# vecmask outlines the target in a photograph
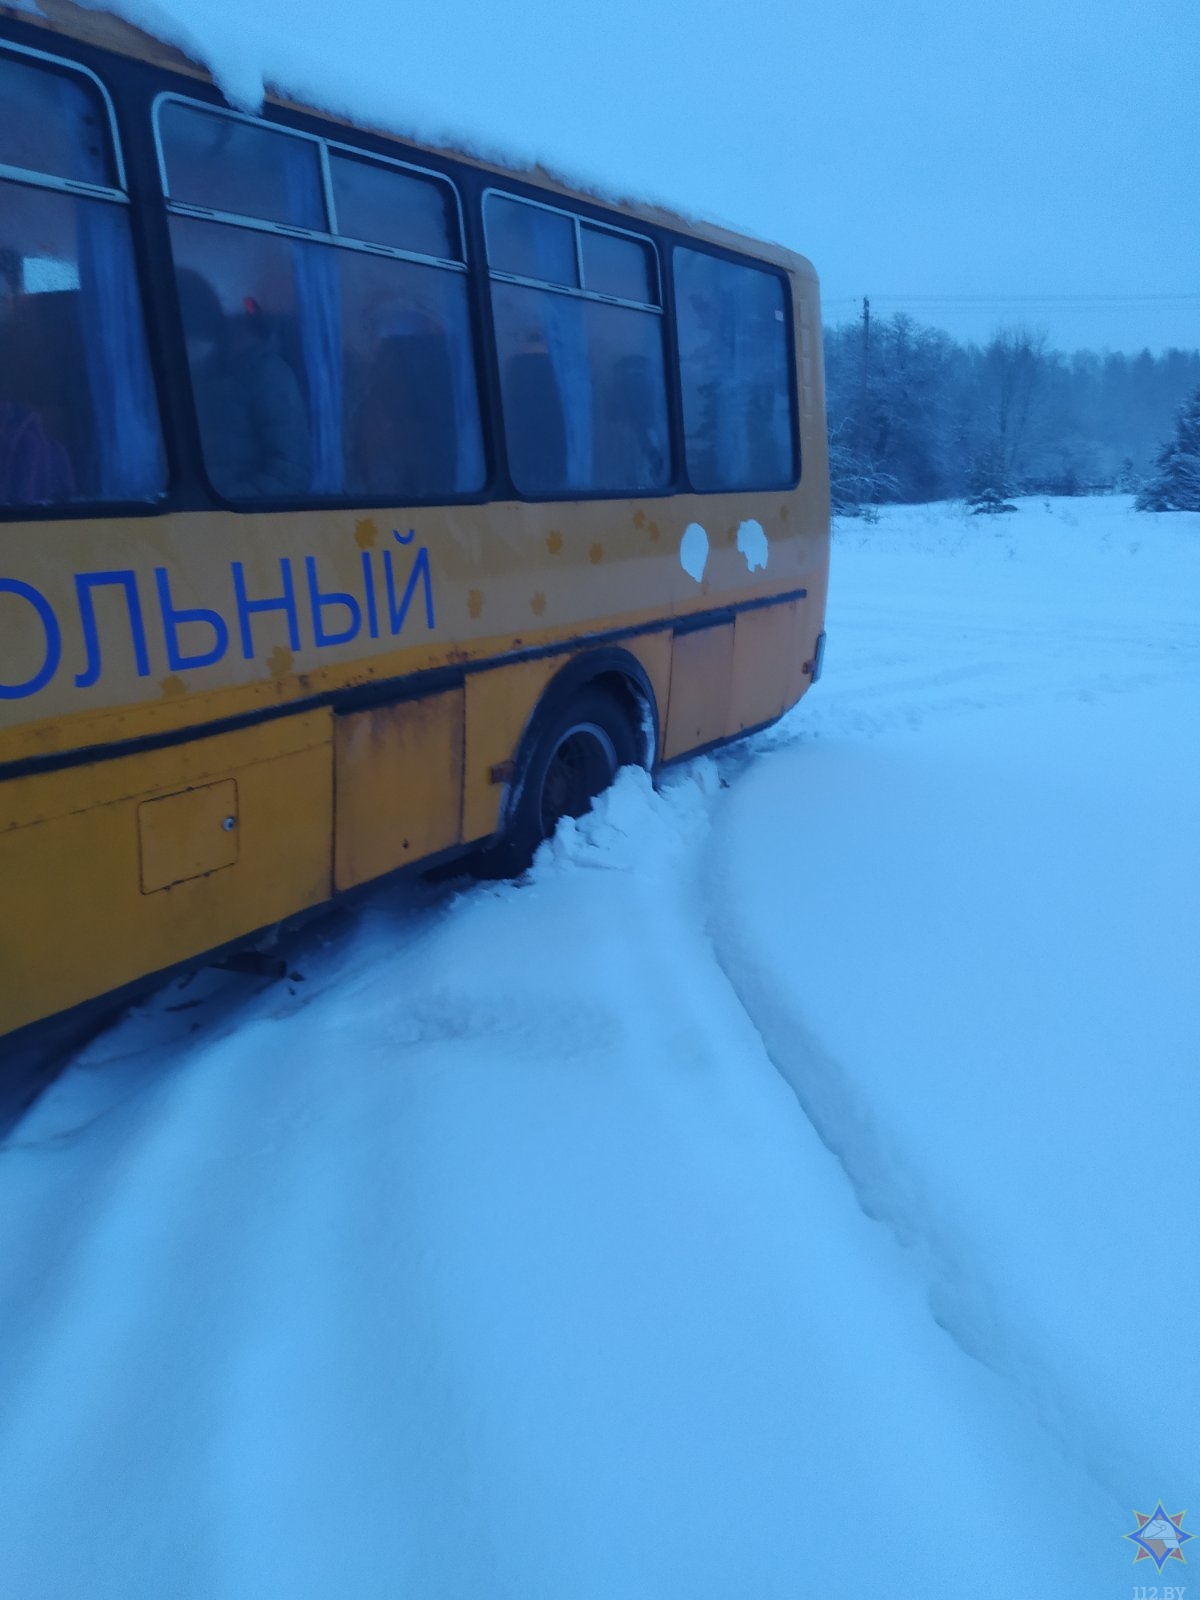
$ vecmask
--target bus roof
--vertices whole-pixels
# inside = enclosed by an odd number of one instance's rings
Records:
[[[401,141],[410,148],[449,156],[483,171],[532,183],[559,197],[613,207],[629,217],[662,226],[729,249],[746,252],[788,270],[800,278],[816,280],[815,269],[806,258],[782,246],[673,209],[669,205],[617,195],[571,180],[545,165],[506,164],[479,155],[463,145],[426,139],[397,125],[391,127],[353,119],[304,102],[268,82],[264,99],[270,105],[314,116],[341,127],[357,127],[377,137]],[[222,91],[214,72],[182,48],[110,11],[77,5],[73,0],[37,0],[37,9],[27,3],[13,4],[0,0],[0,16],[40,27],[46,31],[208,83]],[[187,37],[182,23],[179,36]],[[156,7],[158,18],[167,15]]]

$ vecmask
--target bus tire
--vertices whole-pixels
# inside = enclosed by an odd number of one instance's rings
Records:
[[[614,695],[595,685],[582,688],[566,703],[549,710],[535,734],[517,781],[504,838],[488,864],[509,877],[527,869],[538,846],[553,834],[561,818],[584,816],[598,795],[611,784],[622,766],[644,763],[644,752],[630,713]]]

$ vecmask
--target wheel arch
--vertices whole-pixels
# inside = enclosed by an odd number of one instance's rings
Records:
[[[627,715],[646,768],[652,771],[657,763],[660,746],[661,724],[657,698],[645,666],[630,652],[618,646],[604,646],[582,652],[566,662],[545,687],[525,725],[513,760],[513,775],[507,787],[501,810],[501,833],[507,827],[522,790],[542,729],[586,689],[601,688],[607,691]]]

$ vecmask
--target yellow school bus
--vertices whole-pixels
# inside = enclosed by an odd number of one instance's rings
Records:
[[[400,140],[272,98],[257,117],[230,108],[207,74],[179,53],[107,15],[45,0],[44,16],[0,6],[0,685],[0,1035],[239,940],[382,875],[487,847],[516,867],[564,815],[579,815],[624,762],[656,767],[767,725],[798,700],[820,670],[830,540],[819,299],[814,271],[802,257],[643,205],[606,203],[554,180]]]

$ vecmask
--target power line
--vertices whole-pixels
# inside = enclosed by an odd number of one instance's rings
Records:
[[[961,295],[924,293],[915,295],[893,294],[875,294],[871,297],[876,303],[909,305],[929,308],[996,309],[1011,306],[1103,307],[1138,304],[1200,305],[1200,291],[1177,293],[1061,295]],[[861,296],[823,296],[824,305],[861,305]]]

